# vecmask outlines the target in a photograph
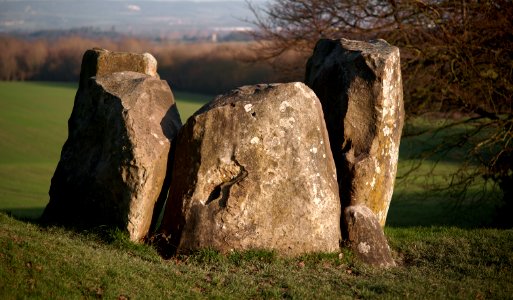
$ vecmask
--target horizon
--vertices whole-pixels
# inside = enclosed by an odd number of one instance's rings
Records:
[[[87,28],[91,28],[102,31],[107,31],[137,35],[165,36],[171,34],[200,32],[221,32],[234,29],[250,29],[254,27],[251,21],[254,17],[245,0],[102,0],[93,0],[85,2],[77,0],[0,0],[0,33],[30,33],[44,31],[54,31]],[[260,6],[264,4],[267,0],[251,0],[250,3]]]

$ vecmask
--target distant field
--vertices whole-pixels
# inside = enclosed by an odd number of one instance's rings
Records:
[[[19,217],[38,217],[48,201],[48,192],[50,184],[50,180],[58,161],[61,148],[67,137],[67,121],[70,115],[76,90],[76,85],[65,83],[19,82],[0,82],[0,210],[8,211]],[[205,103],[211,100],[209,96],[190,93],[174,92],[180,114],[183,122]]]
[[[67,123],[72,107],[76,88],[75,84],[57,83],[12,82],[0,82],[0,210],[8,211],[16,216],[34,218],[39,216],[48,201],[48,192],[51,179],[59,158],[61,148],[67,136]],[[493,200],[461,203],[451,198],[445,193],[433,191],[433,185],[449,180],[447,175],[458,166],[457,156],[462,154],[456,151],[452,157],[445,157],[438,165],[432,177],[420,179],[414,176],[431,169],[435,162],[425,161],[420,169],[405,180],[399,180],[396,185],[387,223],[390,227],[446,225],[464,227],[481,227],[487,225],[493,213]],[[420,151],[426,144],[441,142],[436,138],[424,136],[402,140],[400,153],[399,175],[405,174],[413,161],[408,159],[411,154]],[[175,92],[178,107],[183,122],[203,104],[209,101],[211,97],[198,94]],[[475,188],[480,188],[478,183]]]

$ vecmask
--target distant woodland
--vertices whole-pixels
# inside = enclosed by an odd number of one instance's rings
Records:
[[[88,48],[99,47],[114,51],[123,51],[143,53],[148,52],[154,55],[158,62],[158,71],[162,79],[167,80],[173,89],[197,92],[208,94],[218,94],[242,85],[266,82],[275,82],[295,80],[302,80],[302,78],[284,78],[279,72],[275,72],[269,64],[255,60],[255,44],[247,42],[229,42],[219,43],[207,42],[195,43],[173,42],[159,42],[138,38],[123,37],[118,39],[100,38],[90,38],[78,36],[68,36],[49,39],[36,39],[2,35],[0,39],[0,80],[8,81],[21,80],[58,81],[77,81],[79,74],[82,55]],[[280,59],[294,59],[285,57]]]

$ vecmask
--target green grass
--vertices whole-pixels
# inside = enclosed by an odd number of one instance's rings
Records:
[[[161,259],[151,246],[130,244],[122,233],[113,232],[106,234],[73,232],[54,227],[46,228],[13,219],[0,213],[0,299],[29,298],[59,299],[90,298],[118,299],[121,295],[132,299],[213,298],[232,299],[249,298],[331,299],[377,298],[448,299],[509,299],[513,293],[513,231],[482,229],[467,230],[441,227],[400,229],[386,229],[398,266],[387,270],[374,269],[360,264],[346,251],[342,254],[310,254],[295,258],[284,258],[267,251],[234,252],[225,256],[207,249],[189,256],[176,257],[166,261]]]
[[[0,82],[0,209],[8,211],[20,217],[37,218],[41,213],[48,200],[48,193],[50,181],[60,156],[60,150],[67,137],[67,121],[70,116],[76,91],[76,84],[37,82]],[[174,92],[178,108],[183,122],[211,97],[189,93]]]

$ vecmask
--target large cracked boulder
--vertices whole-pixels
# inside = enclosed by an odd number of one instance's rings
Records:
[[[248,86],[243,87],[216,98],[189,119],[178,135],[172,182],[160,231],[180,253],[207,247],[221,251],[240,250],[256,248],[273,249],[284,255],[294,255],[307,252],[319,251],[328,252],[338,250],[340,237],[340,206],[335,168],[330,149],[321,106],[315,94],[305,85],[300,83]]]
[[[47,222],[83,227],[90,227],[104,225],[120,228],[129,232],[131,240],[138,241],[145,237],[152,221],[154,205],[159,197],[165,197],[168,188],[164,187],[171,141],[176,136],[181,124],[172,93],[166,82],[151,76],[134,72],[117,72],[91,78],[77,93],[72,113],[69,122],[69,136],[62,149],[61,157],[51,182],[50,193],[50,201],[43,214],[43,220]]]
[[[399,49],[390,45],[383,40],[364,42],[343,39],[337,40],[322,39],[318,42],[312,56],[308,61],[305,81],[314,91],[321,101],[325,115],[332,150],[336,165],[343,209],[348,206],[361,204],[367,206],[376,214],[380,224],[384,226],[392,196],[397,167],[399,145],[404,119],[404,114]]]
[[[395,266],[388,243],[378,220],[373,212],[365,206],[360,205],[345,207],[344,214],[345,227],[348,232],[344,234],[347,238],[346,242],[355,254],[362,262],[379,267],[390,267]]]

